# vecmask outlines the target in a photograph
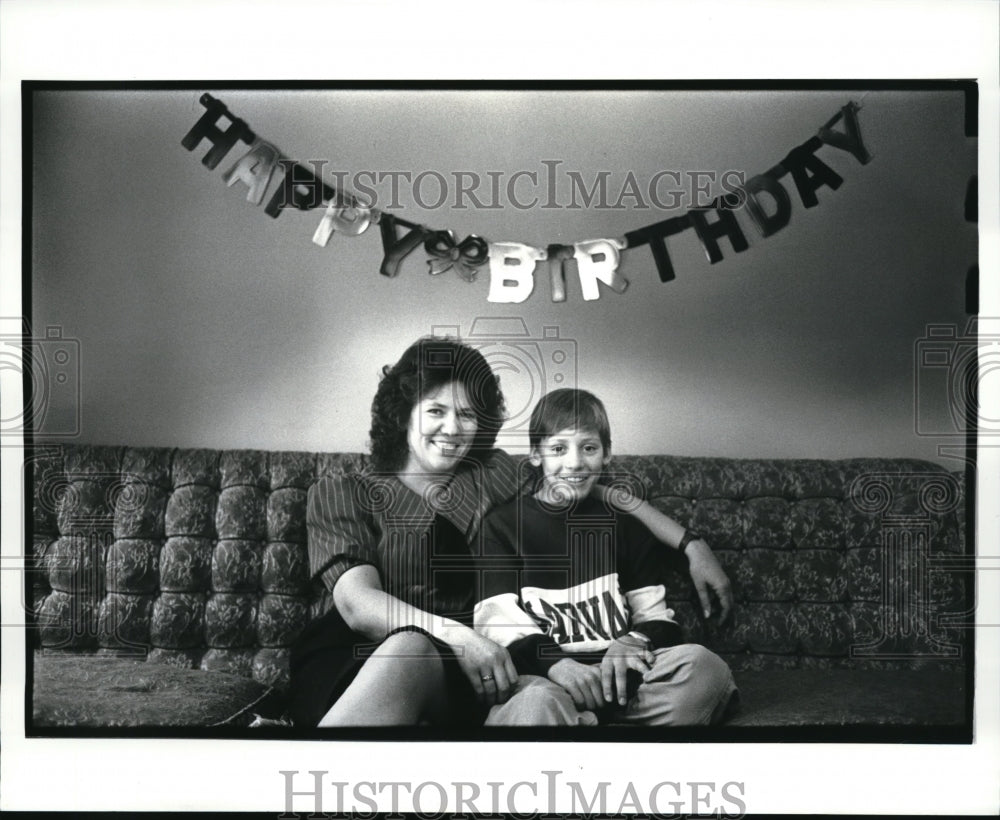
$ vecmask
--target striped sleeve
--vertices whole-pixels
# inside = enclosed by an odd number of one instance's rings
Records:
[[[357,479],[345,476],[324,478],[312,486],[308,492],[307,509],[308,552],[311,580],[317,585],[321,583],[327,596],[331,596],[336,582],[348,569],[365,564],[379,565],[377,554],[378,535],[371,517],[358,506]],[[328,609],[333,597],[322,608]]]
[[[451,492],[454,507],[446,514],[465,534],[470,543],[475,544],[484,518],[493,510],[531,487],[530,473],[523,464],[501,449],[494,449],[480,461],[468,462],[452,481]]]
[[[511,499],[517,495],[530,491],[533,485],[530,464],[519,462],[503,450],[495,449],[487,463],[488,469],[484,489],[487,497],[486,499],[490,509]]]

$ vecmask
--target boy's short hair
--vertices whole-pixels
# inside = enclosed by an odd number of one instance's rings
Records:
[[[610,452],[611,444],[610,425],[604,404],[593,393],[580,389],[563,388],[548,393],[539,400],[532,412],[529,424],[529,443],[532,450],[536,450],[544,439],[566,429],[588,430],[597,433],[605,450]]]

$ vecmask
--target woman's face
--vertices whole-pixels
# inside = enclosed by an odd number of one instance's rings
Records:
[[[419,400],[412,410],[407,433],[409,455],[404,472],[411,474],[445,474],[453,472],[468,453],[478,427],[477,416],[463,385],[456,382],[450,382],[428,393]]]

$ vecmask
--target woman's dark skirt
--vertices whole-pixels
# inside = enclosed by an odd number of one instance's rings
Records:
[[[310,623],[292,649],[290,667],[289,713],[297,726],[315,728],[322,718],[349,686],[372,653],[380,645],[351,630],[334,607],[330,612]],[[451,647],[417,627],[406,627],[397,631],[415,631],[427,635],[444,661],[446,697],[449,707],[443,721],[444,726],[482,726],[489,709],[479,702]]]

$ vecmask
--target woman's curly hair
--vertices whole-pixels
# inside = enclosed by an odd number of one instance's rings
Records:
[[[379,472],[397,472],[405,466],[408,454],[407,432],[413,408],[427,394],[451,382],[462,383],[477,418],[477,428],[468,458],[481,459],[492,449],[504,420],[505,404],[498,379],[480,352],[452,338],[423,337],[410,346],[393,366],[385,365],[371,409],[372,425],[369,433],[373,468]]]

